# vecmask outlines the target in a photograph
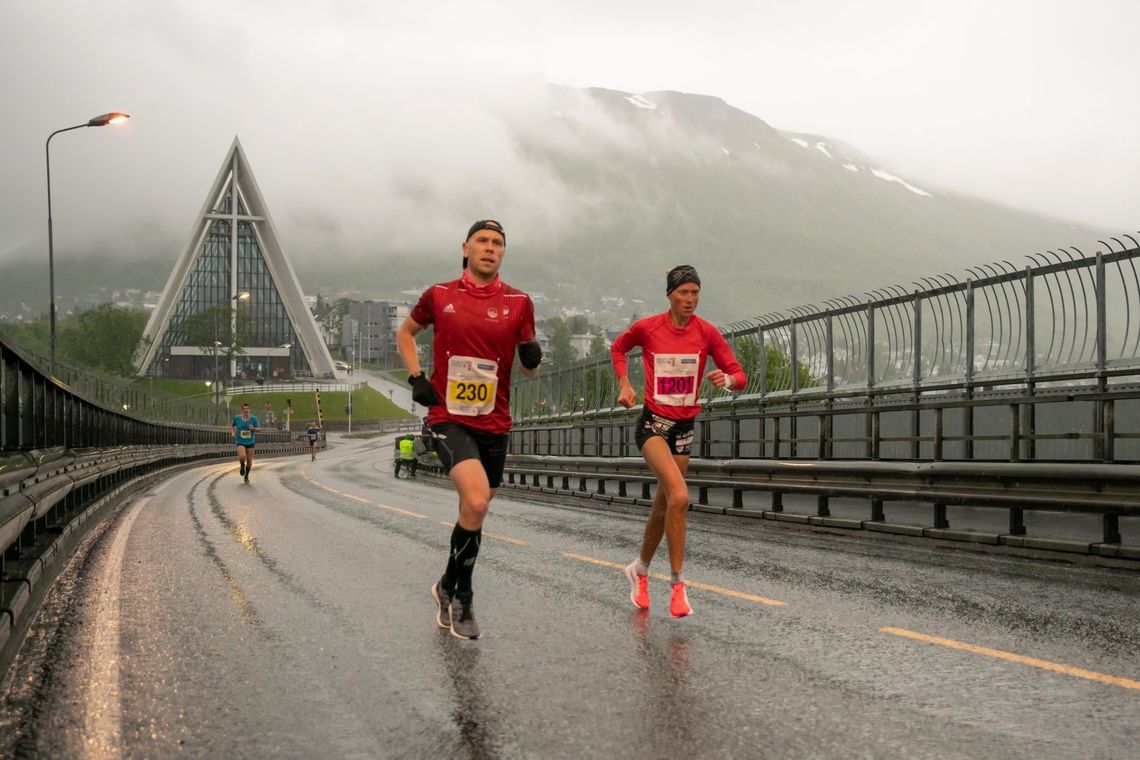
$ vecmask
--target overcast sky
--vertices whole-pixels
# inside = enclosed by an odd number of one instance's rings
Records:
[[[3,0],[0,4],[0,75],[6,115],[0,122],[0,258],[47,248],[43,141],[53,131],[110,110],[128,111],[133,118],[124,126],[69,132],[51,141],[57,252],[91,239],[146,241],[149,235],[185,237],[234,134],[239,135],[282,233],[357,228],[407,241],[413,228],[456,246],[455,219],[437,217],[392,188],[413,178],[419,190],[471,198],[473,210],[486,186],[518,194],[514,214],[542,217],[543,186],[512,158],[501,127],[504,116],[541,110],[543,82],[644,92],[667,89],[717,96],[781,129],[818,133],[852,144],[920,186],[939,186],[1117,231],[1135,231],[1140,221],[1139,3],[1134,0],[946,0],[784,1],[600,0],[397,3],[368,0],[155,0]]]

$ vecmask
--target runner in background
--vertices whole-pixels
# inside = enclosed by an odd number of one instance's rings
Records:
[[[251,415],[251,409],[249,403],[242,403],[240,414],[234,416],[231,426],[239,462],[239,473],[244,479],[245,483],[249,483],[249,474],[252,468],[256,434],[259,429],[259,422],[257,417]]]
[[[684,479],[692,449],[694,421],[700,410],[698,395],[707,359],[711,356],[717,367],[703,376],[716,387],[727,390],[742,389],[748,380],[720,331],[694,313],[700,298],[700,278],[694,268],[685,264],[668,271],[665,291],[669,301],[669,311],[639,320],[615,340],[610,351],[619,386],[618,403],[630,409],[636,402],[636,393],[628,378],[627,351],[641,346],[646,380],[643,410],[636,425],[635,441],[658,481],[652,507],[644,529],[640,556],[624,569],[631,586],[630,599],[640,609],[649,609],[648,567],[664,535],[667,541],[671,573],[670,615],[681,618],[692,613],[682,575],[689,502],[687,486]]]
[[[315,461],[321,430],[316,421],[312,421],[307,425],[306,433],[309,443],[311,455],[311,461]]]

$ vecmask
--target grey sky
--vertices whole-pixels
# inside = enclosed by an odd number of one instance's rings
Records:
[[[323,231],[359,230],[377,246],[411,241],[454,245],[456,219],[416,200],[444,196],[478,215],[481,194],[508,199],[512,214],[538,225],[557,215],[560,191],[514,156],[502,122],[542,111],[544,82],[640,92],[667,89],[715,95],[779,128],[822,134],[860,147],[899,176],[1114,230],[1135,230],[1140,216],[1140,100],[1135,96],[1140,5],[1133,0],[946,2],[875,0],[870,2],[613,0],[398,3],[268,1],[5,0],[0,7],[0,73],[7,114],[0,124],[0,258],[46,246],[43,143],[50,132],[112,109],[134,116],[126,126],[68,132],[51,142],[58,249],[96,238],[133,248],[164,237],[185,235],[233,135],[240,136],[285,240],[319,246]]]

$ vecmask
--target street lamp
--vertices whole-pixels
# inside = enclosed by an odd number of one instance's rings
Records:
[[[53,228],[51,204],[50,151],[50,141],[56,134],[86,127],[101,127],[110,124],[120,123],[131,117],[127,113],[111,112],[92,118],[88,122],[52,132],[45,143],[45,162],[47,174],[48,223],[49,245],[49,286],[50,308],[50,370],[54,375],[55,367],[56,345],[56,313],[54,287],[54,269]]]
[[[215,307],[213,311],[213,336],[214,372],[213,383],[215,408],[218,403],[219,374],[218,371],[218,352],[222,344],[218,339],[218,307]],[[247,292],[241,292],[230,298],[231,302],[247,299],[251,295]]]
[[[230,297],[229,315],[230,319],[231,335],[230,374],[232,379],[237,371],[236,361],[237,339],[237,320],[236,303],[247,300],[251,298],[251,292],[244,291],[236,294]]]

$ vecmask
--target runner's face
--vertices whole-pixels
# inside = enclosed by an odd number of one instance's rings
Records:
[[[505,241],[501,234],[492,230],[479,230],[462,245],[462,251],[468,262],[468,270],[478,279],[489,282],[499,271],[505,250]]]
[[[247,419],[251,416],[251,411],[249,407],[243,405],[242,410],[242,415],[243,419]]]
[[[694,283],[685,283],[672,291],[668,296],[670,304],[670,310],[677,316],[684,319],[690,318],[695,311],[700,299],[700,286]]]

